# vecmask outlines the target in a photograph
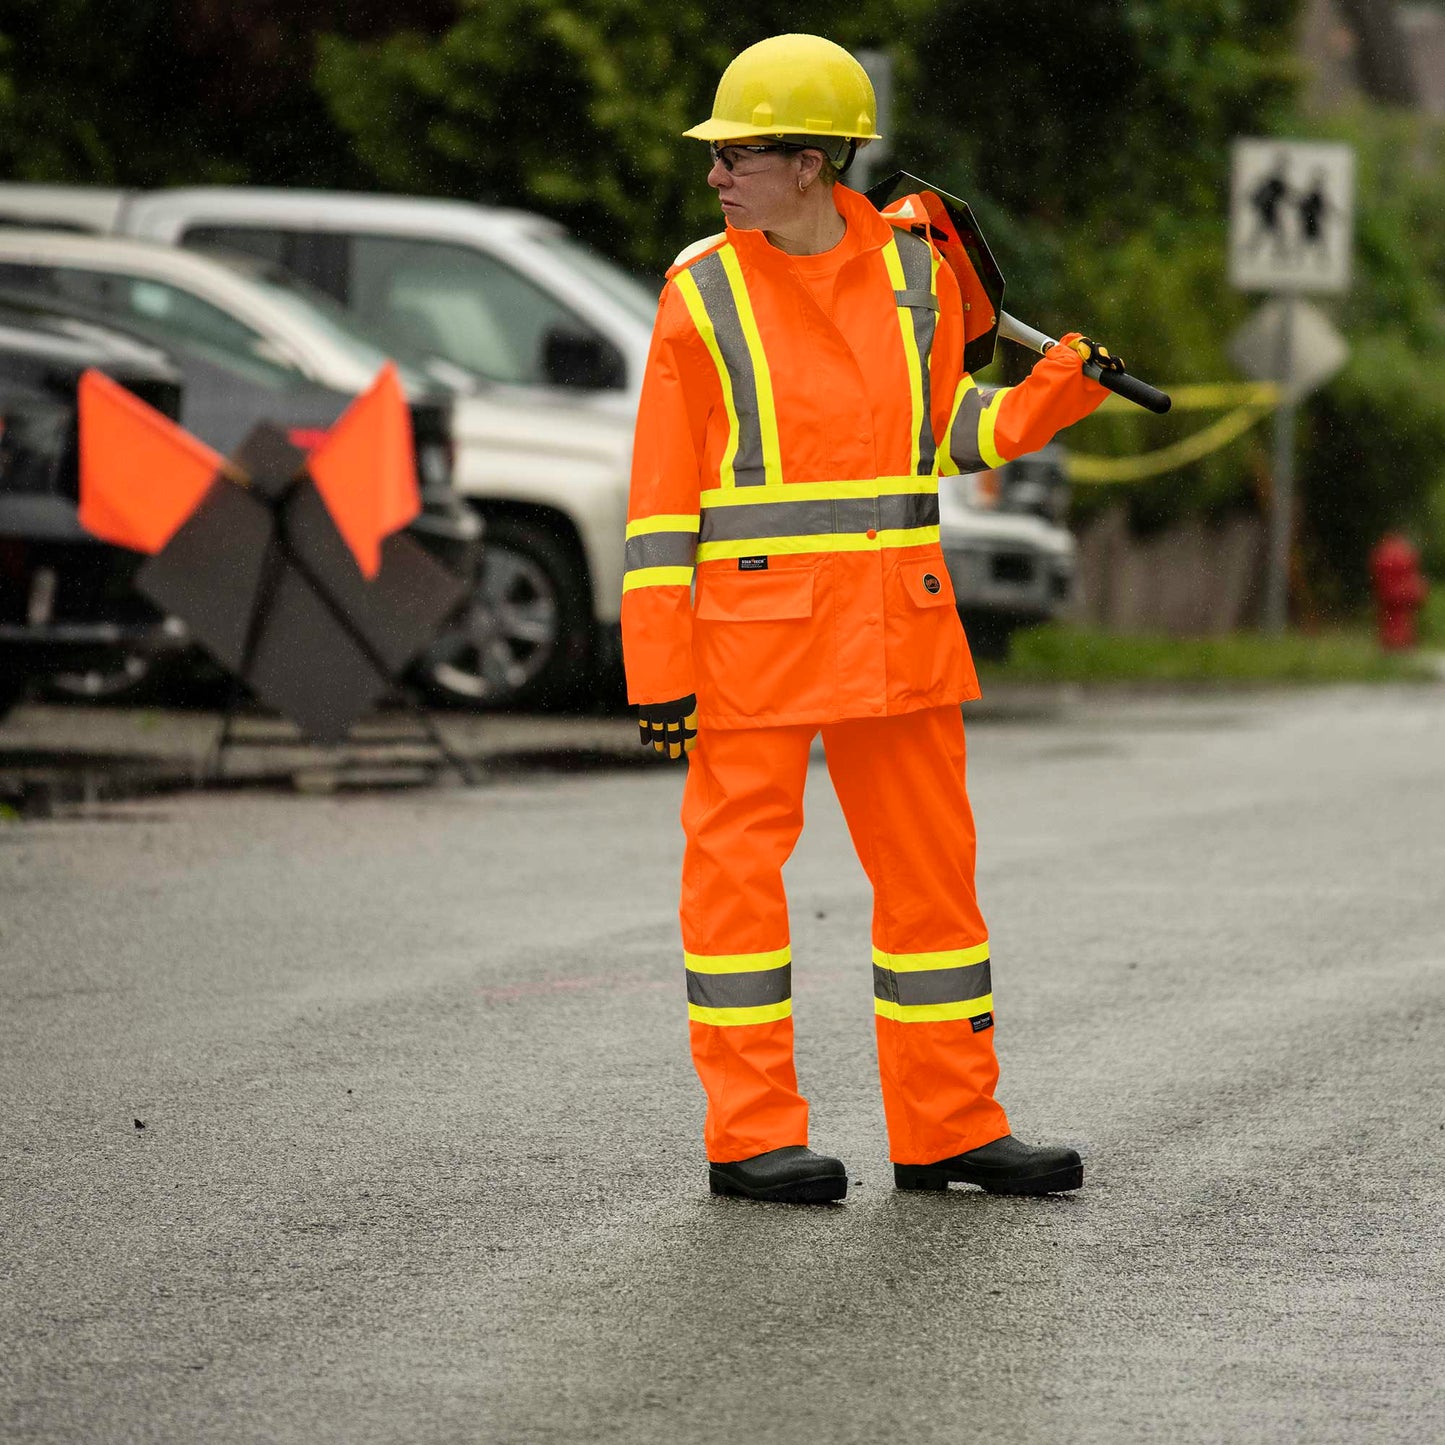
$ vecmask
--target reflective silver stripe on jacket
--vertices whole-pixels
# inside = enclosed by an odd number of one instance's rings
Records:
[[[949,453],[959,473],[970,473],[987,469],[994,464],[985,459],[980,444],[980,425],[984,415],[1003,389],[971,386],[960,400],[948,441]]]
[[[766,483],[761,421],[755,371],[721,253],[715,252],[692,266],[689,270],[712,326],[718,349],[729,373],[738,428],[738,442],[733,464],[735,482],[739,487]]]
[[[625,545],[624,570],[629,571],[655,567],[693,566],[698,538],[697,532],[680,532],[661,532],[627,538]]]
[[[910,310],[919,363],[922,401],[918,440],[919,456],[917,471],[920,476],[933,472],[935,455],[931,405],[930,364],[938,307],[934,277],[934,258],[929,244],[922,238],[900,230],[894,235],[907,284],[906,289],[895,292],[896,305]]]
[[[928,492],[822,500],[760,503],[743,507],[702,507],[700,543],[756,538],[760,540],[789,536],[816,536],[854,532],[880,531],[935,526],[939,524],[939,500],[936,492]]]

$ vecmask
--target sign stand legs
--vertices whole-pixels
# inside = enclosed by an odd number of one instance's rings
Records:
[[[382,677],[389,676],[391,669],[369,640],[324,589],[306,561],[291,546],[282,528],[269,543],[238,671],[232,676],[221,724],[199,780],[202,785],[222,781],[227,751],[236,746],[297,746],[291,739],[237,739],[235,725],[245,692],[244,679],[248,673],[285,564],[292,566],[316,588],[317,594],[332,617]],[[478,781],[472,765],[446,742],[429,710],[420,701],[410,685],[402,681],[395,685],[408,711],[433,749],[470,787]],[[349,746],[374,746],[417,741],[413,738],[389,735]],[[334,744],[329,750],[334,759],[339,747]]]

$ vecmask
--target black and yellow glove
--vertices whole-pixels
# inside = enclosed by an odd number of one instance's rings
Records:
[[[1107,348],[1085,336],[1079,336],[1068,342],[1071,348],[1081,356],[1085,363],[1094,362],[1105,372],[1120,373],[1126,371],[1123,359],[1111,353]]]
[[[642,746],[649,746],[675,760],[695,747],[697,727],[696,695],[689,695],[683,698],[667,702],[639,705],[638,712]]]

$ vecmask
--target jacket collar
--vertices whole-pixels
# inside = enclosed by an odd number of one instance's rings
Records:
[[[892,235],[894,228],[863,195],[839,182],[833,188],[833,196],[837,210],[844,218],[849,230],[865,251],[877,250],[884,246]],[[787,254],[772,245],[761,230],[736,229],[728,223],[725,236],[741,257],[753,264],[766,263],[775,258],[786,258]]]

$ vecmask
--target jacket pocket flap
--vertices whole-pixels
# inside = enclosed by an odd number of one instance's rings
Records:
[[[813,610],[813,574],[810,568],[773,572],[733,573],[714,573],[699,577],[695,613],[697,619],[712,621],[758,621],[810,618]]]
[[[904,582],[910,599],[920,607],[955,605],[955,594],[947,569],[940,563],[914,564],[905,568]]]

